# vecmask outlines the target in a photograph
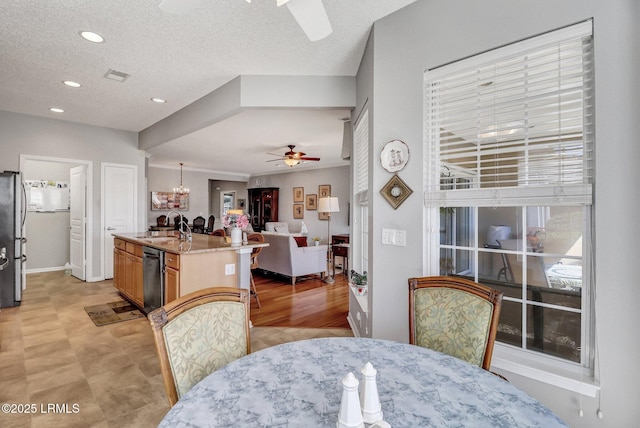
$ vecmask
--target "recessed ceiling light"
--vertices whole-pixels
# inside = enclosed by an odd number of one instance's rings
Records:
[[[154,97],[150,99],[152,100],[151,101],[155,102],[156,103],[164,103],[168,102],[166,100],[161,98]]]
[[[89,31],[80,31],[78,34],[83,38],[88,41],[95,43],[104,43],[105,39],[100,35],[96,33]]]
[[[82,86],[80,83],[78,83],[73,81],[67,80],[63,81],[63,83],[69,87],[78,88]]]
[[[52,112],[59,113],[63,113],[64,111],[64,109],[56,107],[51,107],[49,110]]]

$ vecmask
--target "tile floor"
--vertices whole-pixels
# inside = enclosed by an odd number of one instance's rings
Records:
[[[19,405],[35,405],[35,413],[0,413],[0,428],[19,427],[155,427],[169,409],[165,394],[150,327],[146,318],[96,327],[85,312],[84,307],[120,299],[111,282],[85,283],[57,272],[29,274],[21,307],[0,310],[0,403]],[[340,329],[302,332],[298,329],[257,327],[252,330],[252,351],[285,341],[325,335],[351,335],[349,330]]]

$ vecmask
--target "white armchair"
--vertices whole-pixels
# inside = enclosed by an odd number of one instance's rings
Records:
[[[259,268],[268,271],[291,277],[291,282],[294,286],[298,276],[317,274],[322,276],[326,273],[327,263],[327,255],[328,245],[299,247],[291,234],[263,232],[265,242],[270,245],[264,248],[259,258]]]

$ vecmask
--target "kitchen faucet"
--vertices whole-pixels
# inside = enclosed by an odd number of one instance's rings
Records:
[[[188,224],[184,223],[184,218],[182,214],[174,210],[173,210],[166,214],[167,218],[170,218],[170,215],[173,213],[177,214],[180,218],[179,224],[180,240],[185,240],[189,242],[193,241],[192,240],[192,233],[190,228]],[[187,231],[185,232],[182,227],[186,227]]]

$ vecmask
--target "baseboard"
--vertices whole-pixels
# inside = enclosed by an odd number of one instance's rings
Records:
[[[26,269],[25,272],[26,274],[35,273],[51,272],[64,270],[65,268],[64,266],[60,266],[58,267],[39,268],[33,269]]]

